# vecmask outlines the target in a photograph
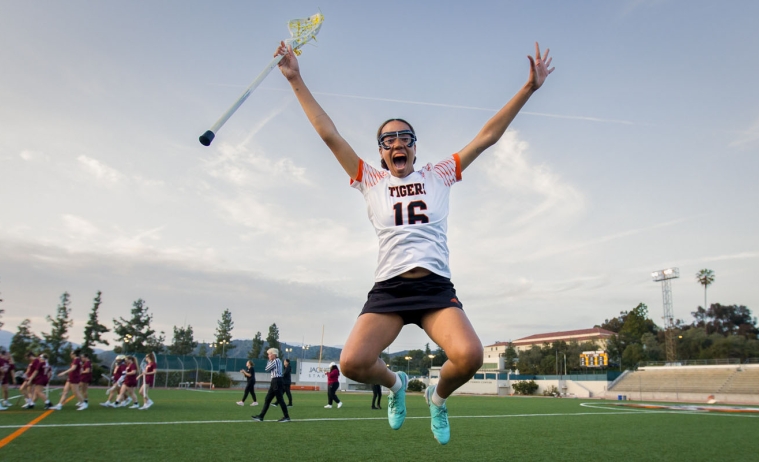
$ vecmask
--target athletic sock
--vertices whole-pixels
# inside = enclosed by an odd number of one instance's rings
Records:
[[[431,400],[434,405],[438,407],[443,407],[441,406],[445,405],[446,399],[443,398],[438,395],[437,390],[438,389],[435,389],[432,395]]]
[[[394,385],[390,388],[391,393],[396,393],[401,390],[401,389],[403,385],[402,381],[399,375],[397,373],[396,376],[396,381]]]

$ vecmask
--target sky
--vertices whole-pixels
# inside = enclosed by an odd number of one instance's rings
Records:
[[[287,20],[322,12],[326,18],[315,45],[307,45],[299,59],[303,78],[345,138],[365,161],[380,166],[374,133],[383,120],[399,116],[412,122],[418,135],[417,166],[437,162],[464,147],[525,82],[535,41],[549,50],[556,70],[526,105],[500,141],[479,157],[452,189],[448,232],[452,280],[483,346],[539,333],[592,327],[644,302],[652,319],[662,326],[662,286],[651,279],[651,271],[677,266],[682,277],[671,282],[674,316],[689,323],[705,295],[694,274],[706,267],[717,276],[707,293],[708,303],[739,304],[759,313],[759,238],[759,120],[758,1],[473,1],[469,2],[237,1],[28,2],[0,0],[0,290],[3,330],[14,332],[26,317],[38,335],[51,329],[44,317],[55,314],[61,294],[69,292],[74,323],[69,340],[79,342],[96,293],[103,291],[99,320],[111,328],[113,318],[129,318],[133,301],[144,298],[157,328],[170,342],[174,326],[192,326],[197,340],[211,341],[223,310],[233,313],[233,338],[249,339],[276,322],[284,342],[342,346],[372,286],[378,246],[362,197],[309,124],[284,77],[275,69],[220,131],[210,148],[198,140],[268,63],[279,41],[288,37]],[[422,348],[429,340],[420,328],[407,325],[389,351]]]

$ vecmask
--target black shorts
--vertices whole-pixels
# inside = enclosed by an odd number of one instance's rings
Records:
[[[432,273],[420,278],[404,278],[399,276],[376,283],[368,294],[367,301],[364,306],[361,313],[397,313],[403,318],[404,324],[415,324],[421,327],[422,317],[430,311],[444,308],[455,307],[463,310],[463,305],[458,298],[453,285],[449,279],[439,275]]]

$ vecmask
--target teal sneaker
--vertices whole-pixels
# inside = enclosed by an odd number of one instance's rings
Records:
[[[447,444],[450,439],[450,429],[448,419],[448,413],[446,405],[439,407],[432,402],[432,395],[436,387],[434,385],[427,388],[425,394],[425,399],[430,408],[431,420],[431,428],[433,435],[438,442],[443,445]]]
[[[401,371],[397,373],[401,380],[402,386],[398,392],[394,393],[391,392],[388,396],[388,403],[387,407],[389,424],[392,429],[397,430],[402,426],[406,416],[406,408],[405,397],[408,380],[406,373]]]

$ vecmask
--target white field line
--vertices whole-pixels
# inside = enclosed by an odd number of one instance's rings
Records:
[[[449,416],[449,419],[482,419],[505,418],[554,417],[591,416],[608,415],[653,414],[680,414],[758,418],[759,416],[738,414],[724,414],[704,412],[659,410],[651,410],[631,409],[631,410],[596,412],[566,413],[531,414],[490,415],[470,416]],[[259,424],[249,419],[241,420],[219,420],[197,421],[149,422],[126,422],[92,423],[46,424],[38,424],[33,426],[25,425],[1,425],[0,429],[16,429],[24,427],[30,427],[34,429],[45,428],[91,427],[128,426],[173,425],[196,425],[228,423],[238,423]],[[296,419],[289,423],[335,422],[346,421],[384,421],[387,417],[375,417],[371,418],[331,418]],[[423,415],[422,417],[406,417],[407,420],[429,419]],[[265,422],[272,423],[278,423],[276,418]]]

